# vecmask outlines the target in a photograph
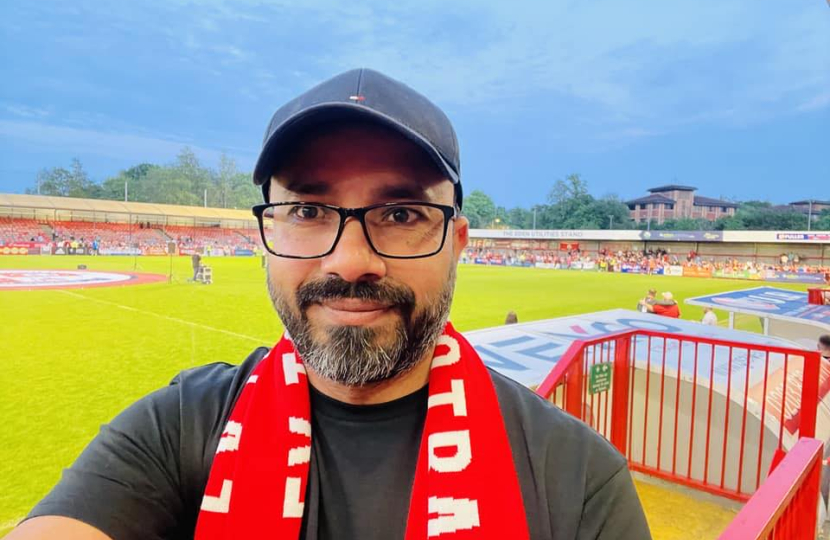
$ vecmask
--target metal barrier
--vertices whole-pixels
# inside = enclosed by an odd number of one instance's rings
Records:
[[[631,469],[739,501],[747,501],[786,448],[794,445],[800,437],[814,437],[819,390],[826,393],[830,387],[830,367],[821,365],[818,352],[642,330],[630,330],[572,344],[536,392],[593,427],[626,455]]]
[[[817,532],[817,521],[823,445],[819,440],[804,438],[799,440],[720,536],[718,540],[815,540]]]

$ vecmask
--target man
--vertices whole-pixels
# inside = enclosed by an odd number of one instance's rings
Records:
[[[462,202],[457,141],[449,120],[429,101],[402,84],[370,70],[354,70],[331,79],[278,109],[269,125],[254,175],[268,202],[254,208],[269,257],[267,285],[274,305],[288,332],[271,350],[257,349],[242,365],[212,364],[183,372],[167,387],[139,401],[106,426],[10,539],[55,538],[84,540],[177,538],[216,539],[485,539],[647,539],[650,535],[624,459],[599,435],[518,384],[486,369],[470,345],[446,322],[453,293],[457,261],[468,240],[468,221],[458,213]]]
[[[199,273],[201,266],[201,255],[194,251],[191,257],[192,266],[193,272],[193,276],[192,281],[197,281]]]
[[[819,337],[818,344],[818,349],[821,356],[826,361],[830,362],[830,334],[824,334]]]
[[[681,314],[677,303],[673,298],[673,294],[667,291],[662,294],[662,300],[654,302],[653,304],[647,306],[650,312],[663,316],[674,318],[679,318]]]
[[[701,322],[705,325],[716,326],[718,325],[718,320],[717,316],[714,311],[711,307],[703,307],[704,314]]]
[[[647,296],[639,301],[637,306],[637,310],[645,313],[650,311],[649,306],[652,306],[656,301],[657,290],[653,288],[648,290]]]

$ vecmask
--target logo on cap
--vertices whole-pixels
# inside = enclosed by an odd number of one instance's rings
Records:
[[[353,96],[349,96],[349,98],[350,100],[360,102],[365,101],[365,96],[359,95],[351,95]]]

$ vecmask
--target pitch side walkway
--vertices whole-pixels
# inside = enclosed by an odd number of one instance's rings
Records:
[[[716,540],[718,536],[734,518],[740,508],[737,503],[727,502],[677,486],[637,476],[635,480],[637,490],[643,505],[654,540]]]

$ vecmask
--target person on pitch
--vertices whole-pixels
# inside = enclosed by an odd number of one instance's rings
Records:
[[[79,540],[198,539],[408,540],[437,539],[584,540],[648,540],[650,533],[624,457],[596,432],[515,382],[486,367],[474,349],[448,321],[459,257],[468,242],[469,224],[463,216],[459,148],[454,129],[443,112],[415,90],[374,70],[347,71],[313,88],[277,110],[269,124],[253,178],[262,188],[265,202],[253,208],[268,255],[267,289],[287,332],[273,347],[256,349],[241,365],[209,364],[182,372],[166,387],[143,398],[108,423],[8,539],[57,538]]]

